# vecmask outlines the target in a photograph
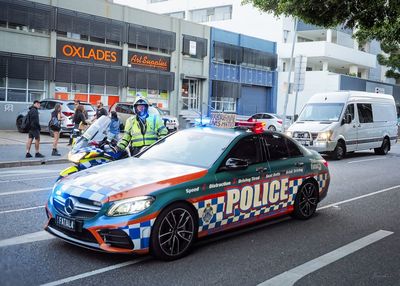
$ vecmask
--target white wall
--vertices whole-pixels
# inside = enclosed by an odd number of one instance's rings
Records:
[[[320,71],[310,71],[305,73],[305,83],[304,90],[298,93],[296,113],[299,114],[305,104],[306,104],[310,97],[316,93],[320,92],[339,91],[339,81],[340,75],[328,72]],[[281,72],[280,71],[278,81],[277,111],[278,114],[283,114],[284,109],[285,95],[285,90],[284,85],[288,78],[288,72]],[[289,94],[288,105],[286,113],[289,115],[293,115],[294,111],[295,93]],[[293,81],[294,73],[292,73],[291,77],[291,81]]]

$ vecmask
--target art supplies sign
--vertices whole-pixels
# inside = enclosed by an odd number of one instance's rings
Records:
[[[136,52],[129,52],[128,56],[129,58],[129,63],[130,63],[132,67],[138,67],[152,69],[165,71],[169,71],[170,69],[170,58],[168,57],[161,56],[149,54],[140,53]]]
[[[211,113],[210,125],[221,128],[233,128],[235,125],[236,118],[236,114],[222,113]]]

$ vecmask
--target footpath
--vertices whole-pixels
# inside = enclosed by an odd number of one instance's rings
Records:
[[[58,150],[61,156],[51,156],[52,150],[53,139],[48,133],[41,133],[40,152],[46,157],[42,158],[35,158],[35,148],[33,142],[30,151],[33,157],[31,158],[25,158],[26,152],[26,144],[28,137],[28,133],[20,133],[15,130],[0,130],[0,168],[16,167],[21,166],[28,166],[46,164],[56,164],[69,162],[67,159],[67,155],[71,148],[67,144],[70,138],[63,134],[58,143]]]

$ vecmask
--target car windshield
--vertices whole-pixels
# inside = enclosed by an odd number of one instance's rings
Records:
[[[211,132],[203,132],[201,129],[193,128],[191,129],[186,129],[175,133],[161,140],[140,155],[140,158],[147,159],[152,159],[159,160],[181,164],[190,165],[206,168],[211,167],[213,163],[217,160],[235,136],[227,134],[218,134]]]
[[[306,105],[299,116],[298,121],[338,121],[342,112],[344,105],[343,103],[311,103]]]

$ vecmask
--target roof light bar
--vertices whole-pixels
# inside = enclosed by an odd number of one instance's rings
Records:
[[[248,129],[248,130],[257,134],[259,134],[263,132],[265,128],[265,122],[261,122],[253,121],[252,122],[246,121],[236,121],[235,123],[235,127],[243,129]]]

